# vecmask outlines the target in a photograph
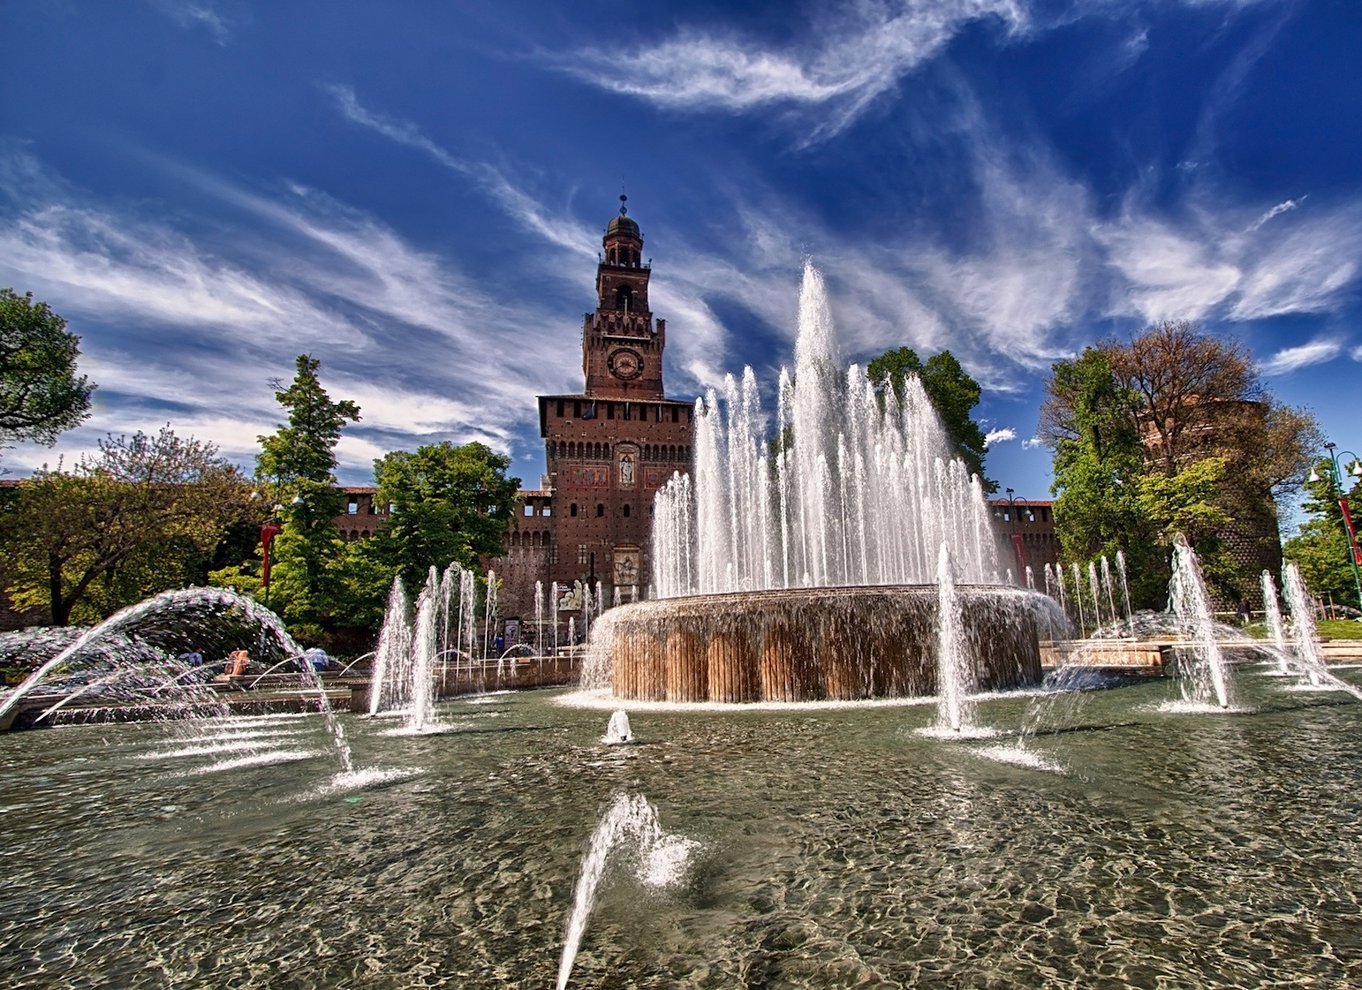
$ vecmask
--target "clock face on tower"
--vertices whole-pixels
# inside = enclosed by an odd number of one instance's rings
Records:
[[[607,365],[610,373],[617,378],[623,380],[630,380],[639,376],[643,369],[643,359],[638,352],[628,348],[618,348],[609,353]]]

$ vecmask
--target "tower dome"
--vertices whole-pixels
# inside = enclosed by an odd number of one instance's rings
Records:
[[[636,222],[625,214],[622,207],[621,213],[611,218],[606,229],[606,236],[617,234],[627,234],[640,238],[640,229]]]
[[[641,233],[638,224],[628,216],[627,204],[627,195],[621,193],[619,197],[621,204],[618,214],[609,221],[605,233],[605,239],[622,236],[633,238],[641,241]]]

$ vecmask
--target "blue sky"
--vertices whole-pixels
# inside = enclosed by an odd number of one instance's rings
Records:
[[[82,369],[98,383],[93,417],[53,448],[19,446],[3,455],[10,477],[92,448],[98,437],[171,424],[251,468],[259,436],[281,420],[269,381],[291,378],[295,354],[319,357],[325,387],[363,409],[337,449],[343,482],[368,483],[374,456],[428,442],[481,440],[513,456],[513,471],[532,487],[543,467],[533,396],[581,389],[580,316],[592,307],[595,254],[622,187],[654,261],[653,310],[668,321],[667,392],[686,399],[751,363],[772,394],[777,367],[791,362],[800,270],[807,256],[825,273],[845,359],[863,361],[893,346],[953,351],[986,389],[978,414],[993,434],[987,473],[1026,498],[1049,498],[1050,452],[1030,442],[1049,365],[1106,336],[1124,336],[1159,318],[1188,318],[1245,343],[1278,398],[1310,408],[1341,447],[1362,448],[1357,402],[1362,371],[1362,5],[1352,0],[913,0],[837,3],[517,2],[466,4],[212,0],[7,0],[0,122],[0,284],[48,301],[83,339]]]

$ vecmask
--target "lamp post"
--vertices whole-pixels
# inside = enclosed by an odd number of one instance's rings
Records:
[[[1340,458],[1352,457],[1353,467],[1345,474],[1362,482],[1362,457],[1352,451],[1337,451],[1335,442],[1325,442],[1329,462],[1331,495],[1335,497],[1341,513],[1348,545],[1348,555],[1360,607],[1362,607],[1362,579],[1359,575],[1359,567],[1362,563],[1362,551],[1359,547],[1356,532],[1350,513],[1348,497],[1343,485],[1344,472],[1340,463]],[[1317,469],[1313,466],[1307,480],[1311,482],[1318,482],[1322,480]]]
[[[1026,586],[1024,542],[1022,534],[1017,529],[1018,506],[1025,514],[1025,523],[1034,522],[1035,516],[1026,499],[1016,496],[1013,488],[1005,488],[1006,499],[995,500],[993,512],[995,517],[1008,522],[1011,540],[1017,562],[1016,582],[1022,586]]]

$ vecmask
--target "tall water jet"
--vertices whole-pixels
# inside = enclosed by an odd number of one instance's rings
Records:
[[[1100,627],[1103,621],[1100,607],[1099,594],[1099,583],[1096,561],[1090,559],[1087,570],[1090,594],[1092,599],[1094,620],[1094,628]]]
[[[1284,566],[1283,573],[1284,590],[1291,617],[1291,632],[1296,658],[1312,686],[1320,686],[1327,672],[1325,663],[1319,650],[1317,628],[1314,615],[1314,606],[1295,563],[1289,560]]]
[[[1118,550],[1116,554],[1117,568],[1119,576],[1125,617],[1129,636],[1134,637],[1135,633],[1133,615],[1129,590],[1126,560],[1122,550]]]
[[[1232,700],[1226,660],[1216,634],[1214,619],[1209,597],[1195,552],[1182,534],[1178,534],[1174,541],[1173,573],[1170,590],[1174,609],[1189,639],[1192,662],[1180,665],[1180,685],[1184,701],[1190,705],[1205,706],[1213,703],[1222,710],[1231,708]]]
[[[939,554],[937,576],[938,598],[937,632],[938,670],[938,727],[960,735],[972,720],[972,706],[968,698],[972,669],[963,632],[959,604],[955,591],[954,569],[948,545],[943,542]]]
[[[1102,586],[1106,597],[1112,624],[1119,623],[1119,617],[1116,609],[1111,569],[1107,557],[1103,555],[1100,561]]]
[[[675,701],[730,701],[841,699],[916,694],[932,689],[937,553],[947,545],[974,641],[991,643],[975,676],[998,687],[1039,679],[1036,592],[999,583],[999,550],[981,484],[952,453],[939,419],[917,377],[876,388],[858,365],[840,373],[822,277],[809,265],[803,277],[794,373],[781,373],[771,437],[752,370],[696,401],[693,471],[673,478],[655,498],[652,559],[658,601],[621,605],[592,632],[592,649],[606,655],[586,669],[605,672],[585,686],[612,689],[617,697]]]
[[[426,585],[417,601],[415,626],[412,638],[412,669],[411,702],[407,725],[408,731],[421,732],[428,728],[434,705],[434,656],[441,651],[442,642],[437,622],[442,606],[442,583],[436,568],[432,566],[429,571]]]
[[[409,674],[412,636],[410,617],[410,603],[400,576],[396,575],[390,590],[384,617],[375,651],[370,680],[369,715],[374,716],[383,711],[395,711],[409,706],[411,679]]]
[[[1270,571],[1264,569],[1261,575],[1261,585],[1266,624],[1272,637],[1281,674],[1285,675],[1290,673],[1290,655],[1283,618],[1281,614],[1276,586]]]

